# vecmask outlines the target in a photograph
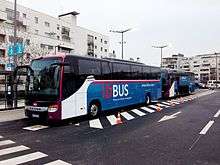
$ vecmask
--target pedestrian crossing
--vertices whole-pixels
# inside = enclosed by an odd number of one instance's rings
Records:
[[[190,101],[198,97],[199,96],[186,96],[188,97],[181,98],[177,98],[175,99],[158,102],[154,104],[146,106],[143,106],[138,108],[120,112],[120,116],[122,117],[122,121],[128,121],[141,117],[160,111],[167,108],[181,104],[185,102]],[[76,126],[86,125],[91,128],[98,129],[102,129],[119,124],[117,121],[117,115],[115,114],[111,114],[113,115],[102,116],[98,118],[89,120],[90,121],[85,121],[77,123],[71,123],[69,124],[73,124]],[[49,126],[38,125],[35,125],[26,127],[22,128],[25,130],[33,131],[37,131],[42,129],[49,128]]]
[[[39,151],[33,152],[29,147],[22,145],[17,145],[15,141],[5,139],[0,141],[0,165],[17,165],[25,163],[35,164],[34,161],[44,158],[48,157],[48,155],[44,153]],[[46,165],[71,165],[71,164],[61,160],[55,160],[47,162],[46,161]],[[2,140],[4,137],[0,136]],[[30,153],[28,153],[23,151],[27,151]],[[18,153],[20,154],[17,154]]]

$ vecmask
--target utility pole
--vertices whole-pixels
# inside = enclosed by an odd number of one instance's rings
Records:
[[[116,30],[110,30],[110,32],[117,33],[121,33],[121,39],[122,37],[121,43],[122,47],[121,45],[121,56],[123,60],[124,56],[124,47],[123,49],[124,45],[124,33],[125,33],[131,30],[131,28],[129,28],[129,29],[117,31],[118,30],[114,31]]]
[[[13,57],[14,69],[13,69],[14,71],[16,66],[17,68],[17,57],[16,50],[15,46],[17,42],[17,0],[14,0],[14,33],[13,52],[14,50]],[[17,85],[15,80],[18,78],[13,76],[13,80],[14,96],[14,107],[17,107]]]
[[[217,61],[218,57],[217,55],[219,54],[215,52],[214,55],[215,53],[216,63],[216,86],[217,88],[218,75],[218,59]]]
[[[16,68],[17,64],[17,59],[16,50],[15,46],[17,42],[17,0],[14,0],[14,32],[13,47],[13,52],[14,50],[13,58],[13,62]]]
[[[160,67],[162,67],[162,54],[163,48],[169,47],[167,46],[169,45],[164,45],[162,46],[151,46],[154,48],[159,48],[161,51],[160,63]]]

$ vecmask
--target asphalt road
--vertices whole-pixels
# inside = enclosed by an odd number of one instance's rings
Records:
[[[220,165],[220,111],[220,90],[213,93],[208,93],[201,97],[197,98],[200,94],[188,97],[195,99],[184,102],[184,98],[173,101],[172,106],[167,102],[168,108],[162,103],[162,110],[158,113],[155,108],[149,107],[148,112],[138,107],[134,109],[125,109],[126,113],[122,113],[122,124],[118,124],[114,123],[116,112],[111,112],[107,114],[103,114],[96,120],[90,120],[86,117],[75,120],[70,120],[58,126],[49,127],[45,126],[37,126],[40,124],[24,119],[6,122],[0,122],[0,164],[14,164],[18,163],[35,164],[45,164],[51,162],[58,164],[107,164],[111,165],[116,164],[125,164],[174,165]],[[36,128],[40,130],[33,131]]]

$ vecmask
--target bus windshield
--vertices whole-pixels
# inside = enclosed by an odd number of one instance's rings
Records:
[[[31,67],[34,72],[32,84],[30,82],[29,87],[29,89],[28,94],[31,95],[31,98],[39,100],[39,101],[42,100],[54,101],[58,99],[59,98],[59,94],[60,66],[56,64],[58,63],[62,60],[59,58],[41,58],[43,59],[39,59],[32,61],[31,66]]]

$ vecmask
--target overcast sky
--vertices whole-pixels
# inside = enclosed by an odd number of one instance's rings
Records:
[[[140,57],[142,62],[153,65],[159,65],[160,61],[160,50],[152,48],[152,45],[169,44],[173,46],[164,49],[164,57],[174,54],[181,53],[187,56],[192,56],[198,54],[218,52],[220,51],[220,46],[219,42],[220,38],[220,24],[219,20],[220,16],[220,0],[18,0],[18,3],[25,6],[48,14],[57,17],[57,15],[67,12],[76,11],[80,13],[78,17],[78,25],[107,35],[110,37],[110,50],[116,50],[117,58],[121,58],[121,46],[119,43],[122,37],[118,34],[110,33],[109,30],[119,30],[129,28],[133,28],[133,30],[125,34],[125,38],[126,42],[125,47],[125,58],[129,59],[130,57],[135,58]]]

